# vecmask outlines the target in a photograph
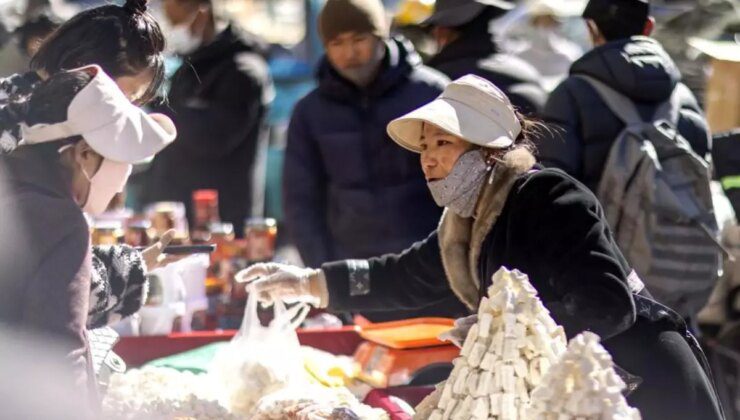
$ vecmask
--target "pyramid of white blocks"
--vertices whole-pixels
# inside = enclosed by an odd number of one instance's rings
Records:
[[[571,340],[566,351],[555,365],[547,372],[542,381],[531,393],[531,406],[527,416],[527,420],[638,420],[642,417],[637,409],[629,407],[622,394],[625,384],[615,371],[612,358],[599,342],[599,336],[589,332],[584,332]]]
[[[546,373],[565,350],[566,340],[563,329],[555,323],[537,295],[527,276],[516,270],[512,271],[502,268],[494,276],[486,298],[482,300],[478,314],[478,322],[470,330],[462,348],[460,356],[454,362],[454,369],[444,387],[439,402],[428,420],[525,420],[532,389],[538,386]]]

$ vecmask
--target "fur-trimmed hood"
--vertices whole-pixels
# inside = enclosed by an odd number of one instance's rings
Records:
[[[507,153],[494,167],[492,181],[484,184],[473,218],[463,218],[446,209],[442,217],[438,231],[442,259],[446,275],[453,291],[462,302],[472,309],[478,306],[480,281],[477,270],[482,245],[486,237],[492,229],[502,211],[515,180],[521,175],[531,170],[537,161],[527,149],[519,148]]]

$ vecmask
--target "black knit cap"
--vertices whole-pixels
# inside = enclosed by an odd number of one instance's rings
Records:
[[[634,20],[643,22],[648,18],[650,10],[648,0],[589,0],[589,1],[582,15],[585,19],[592,19],[596,21],[630,21]]]

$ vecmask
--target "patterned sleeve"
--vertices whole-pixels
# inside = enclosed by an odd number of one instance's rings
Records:
[[[91,329],[102,327],[119,321],[137,312],[142,306],[146,300],[148,289],[148,283],[146,279],[146,268],[140,252],[128,246],[122,245],[93,247],[93,268],[87,327]]]

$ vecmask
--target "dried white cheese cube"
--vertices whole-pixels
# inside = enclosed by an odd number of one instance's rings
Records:
[[[505,313],[501,316],[503,317],[504,335],[507,337],[516,337],[516,326],[517,324],[516,319],[516,315],[509,313]]]
[[[472,415],[473,419],[478,420],[485,420],[488,418],[489,410],[489,398],[476,398],[473,403],[471,415]]]
[[[454,384],[453,391],[456,394],[464,394],[465,392],[466,381],[469,374],[469,369],[466,367],[462,367],[456,379]]]
[[[443,412],[440,410],[439,409],[435,409],[430,415],[428,420],[442,420],[443,418]]]
[[[517,338],[522,337],[526,337],[527,333],[527,329],[526,324],[521,323],[517,322],[515,326],[515,335]]]
[[[563,396],[566,402],[565,401],[564,409],[569,413],[575,415],[579,414],[580,401],[585,397],[584,392],[578,390],[574,390],[568,395]]]
[[[478,324],[474,324],[470,329],[462,347],[460,354],[462,356],[468,356],[477,340],[478,336],[478,328],[479,330]]]
[[[499,331],[493,336],[491,344],[489,348],[489,352],[500,358],[503,356],[504,340],[504,335],[502,331]]]
[[[495,363],[497,359],[493,353],[487,352],[484,356],[482,362],[481,360],[480,368],[487,371],[491,371],[494,369]]]
[[[516,392],[517,394],[522,400],[527,401],[529,400],[529,396],[527,388],[525,383],[525,379],[523,378],[516,378]]]
[[[475,343],[470,353],[467,358],[468,358],[468,362],[471,367],[479,367],[486,352],[486,346],[481,343]]]
[[[493,416],[501,416],[502,398],[502,394],[497,392],[490,395],[489,399],[490,401],[490,411]]]
[[[452,418],[452,415],[455,410],[457,406],[460,402],[456,400],[452,399],[447,405],[443,414],[443,420],[448,420]]]
[[[449,379],[445,384],[441,395],[438,403],[438,407],[445,409],[449,403],[453,398],[453,393],[452,389],[453,387],[453,380]]]
[[[494,389],[496,392],[500,392],[503,388],[503,375],[501,367],[500,367],[495,371],[494,372]]]
[[[505,393],[511,393],[515,392],[516,381],[515,374],[513,366],[503,366],[500,370],[500,374],[502,378],[501,380],[503,389]]]
[[[479,373],[478,373],[474,371],[469,374],[469,375],[466,381],[467,393],[470,395],[475,395],[478,389]]]
[[[493,372],[486,371],[481,372],[476,391],[474,395],[478,397],[488,395],[493,385],[494,380],[494,376]]]
[[[519,350],[517,346],[517,340],[510,338],[506,338],[504,344],[502,359],[506,362],[511,362],[515,360],[515,359],[519,357]]]
[[[514,361],[514,367],[516,375],[520,378],[527,378],[528,374],[529,375],[527,362],[523,359],[519,358]]]
[[[489,336],[491,329],[491,325],[493,320],[493,316],[489,313],[486,313],[479,315],[478,323],[479,325],[479,337],[487,338]]]
[[[479,318],[483,316],[485,314],[491,314],[490,309],[491,311],[489,299],[488,297],[483,297],[480,302],[479,304],[478,313]]]
[[[467,420],[470,415],[472,408],[473,400],[472,396],[468,395],[458,407],[455,411],[452,416],[453,420]]]
[[[545,357],[541,357],[538,359],[539,367],[539,371],[541,375],[541,376],[546,374],[549,370],[551,366],[551,363],[549,359]]]
[[[529,374],[527,378],[529,383],[533,386],[536,386],[540,384],[542,375],[541,372],[541,365],[539,359],[534,360],[530,361],[529,368]]]
[[[501,400],[501,415],[502,419],[513,420],[517,420],[518,416],[518,411],[515,403],[516,399],[515,394],[509,393],[503,393]]]

